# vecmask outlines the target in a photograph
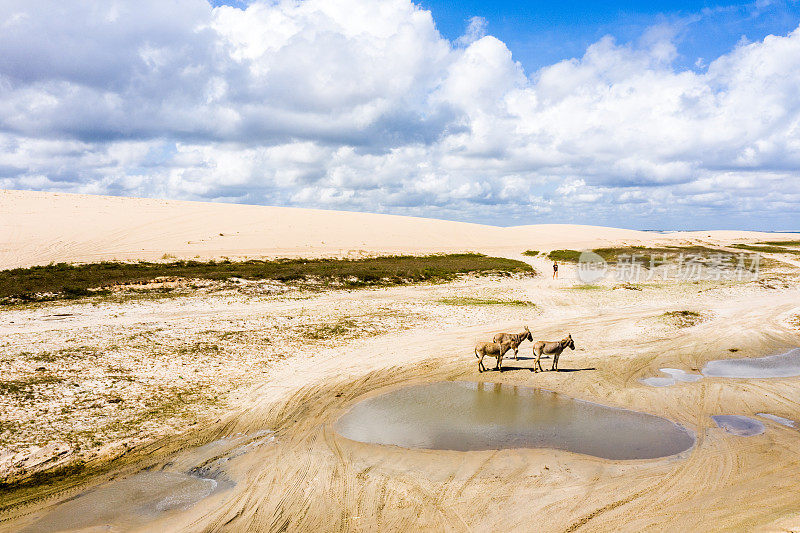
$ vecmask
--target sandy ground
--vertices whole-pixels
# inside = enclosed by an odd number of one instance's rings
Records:
[[[303,209],[81,195],[7,190],[0,190],[0,269],[58,262],[91,262],[101,260],[137,260],[288,257],[353,256],[368,254],[407,254],[470,251],[498,254],[516,254],[525,249],[548,250],[560,248],[583,249],[610,245],[662,243],[683,244],[694,242],[724,244],[771,239],[796,239],[798,235],[735,231],[679,232],[666,234],[590,226],[546,224],[505,228],[411,217]]]
[[[765,433],[741,438],[716,427],[709,415],[770,413],[800,422],[800,378],[758,380],[713,378],[658,389],[639,382],[665,366],[693,371],[712,359],[762,356],[800,345],[800,272],[789,258],[782,265],[759,282],[653,282],[632,290],[607,281],[592,289],[577,284],[574,267],[562,266],[560,281],[551,280],[547,260],[525,258],[546,274],[535,278],[468,278],[445,284],[310,293],[273,286],[221,284],[183,295],[53,303],[0,310],[0,371],[18,381],[42,375],[36,393],[20,402],[4,394],[1,465],[8,472],[84,460],[90,473],[52,486],[3,495],[0,531],[38,530],[299,531],[480,531],[743,530],[788,531],[800,529],[798,430],[763,418]],[[610,461],[554,450],[530,449],[471,452],[409,450],[351,442],[332,431],[333,421],[361,398],[410,384],[452,379],[495,382],[545,388],[577,398],[664,416],[694,431],[697,445],[679,456],[645,461]],[[43,204],[26,200],[37,196],[57,212],[93,213],[68,224],[41,225],[39,215],[12,216],[14,232],[1,244],[3,266],[102,258],[159,258],[164,254],[193,257],[290,255],[291,238],[261,228],[275,208],[257,208],[218,231],[210,228],[227,218],[210,219],[213,209],[236,211],[228,206],[5,191],[0,193],[1,217]],[[648,233],[574,227],[494,228],[474,225],[466,241],[463,224],[403,218],[406,227],[392,238],[366,237],[356,253],[398,250],[409,252],[472,249],[521,258],[520,250],[655,242],[727,244],[764,237],[740,232],[657,235]],[[144,468],[149,472],[199,472],[219,480],[219,489],[197,503],[164,511],[132,506],[153,488],[145,484],[112,505],[87,506],[75,495],[129,478]],[[561,358],[562,372],[532,373],[531,344],[522,344],[519,361],[505,360],[508,371],[479,373],[471,346],[498,331],[519,331],[526,323],[538,339],[555,340],[570,332],[578,347]],[[205,232],[243,231],[243,220],[255,220],[251,232],[226,248],[205,240],[197,249],[182,245]],[[294,247],[299,255],[348,253],[356,228],[345,245]],[[324,232],[335,213],[311,212],[313,232]],[[429,251],[411,240],[410,227],[432,234]],[[686,322],[663,315],[670,311],[693,311],[700,315]],[[101,232],[90,225],[96,209],[109,217]],[[160,240],[137,251],[151,233]],[[164,222],[168,212],[181,211],[171,224]],[[509,240],[486,242],[501,232]],[[138,216],[127,207],[140,202]],[[290,224],[289,212],[277,224]]]
[[[798,275],[786,269],[782,288],[769,288],[759,283],[663,283],[643,286],[642,290],[613,289],[612,283],[595,290],[576,289],[573,269],[564,266],[561,280],[469,278],[450,284],[288,296],[274,294],[256,301],[239,292],[92,307],[69,306],[80,315],[79,324],[56,321],[17,329],[4,322],[4,338],[23,344],[52,342],[64,335],[96,334],[90,344],[101,347],[103,339],[118,339],[120,330],[161,329],[164,336],[198,339],[212,329],[224,356],[207,378],[228,377],[241,386],[227,397],[224,410],[197,428],[181,428],[198,444],[236,435],[248,442],[269,431],[271,441],[227,460],[222,471],[235,484],[184,510],[163,513],[148,520],[121,512],[96,524],[82,514],[77,526],[121,525],[123,529],[208,531],[215,530],[542,530],[792,530],[800,525],[798,430],[766,420],[765,434],[741,438],[716,428],[709,415],[769,413],[800,420],[797,379],[741,380],[711,378],[666,388],[646,387],[637,380],[657,374],[658,367],[697,369],[710,359],[762,355],[800,344]],[[697,434],[697,446],[680,456],[650,461],[609,461],[552,450],[506,450],[490,452],[460,452],[409,450],[356,443],[335,435],[331,423],[359,398],[399,386],[445,379],[484,380],[544,388],[580,398],[661,415],[687,426]],[[578,349],[562,357],[561,367],[580,371],[533,374],[529,343],[522,344],[520,361],[506,360],[507,372],[478,374],[471,344],[498,330],[515,330],[528,323],[537,338],[555,339],[571,331]],[[357,323],[336,338],[309,339],[307,347],[288,339],[267,345],[260,339],[285,327],[271,322],[280,317],[310,317],[307,324]],[[57,503],[82,487],[26,507],[8,510],[0,530],[15,530],[59,509]],[[167,453],[156,445],[138,463],[158,470],[187,460]],[[517,301],[517,305],[451,305],[441,300],[466,296]],[[685,326],[661,315],[674,310],[697,311],[703,319]],[[230,330],[250,332],[237,353],[221,337]],[[209,361],[183,362],[189,368],[207,368]],[[217,456],[194,457],[195,467]],[[24,311],[40,318],[45,310]]]

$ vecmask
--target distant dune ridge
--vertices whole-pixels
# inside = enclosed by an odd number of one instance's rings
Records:
[[[557,248],[581,249],[623,244],[674,243],[703,242],[721,244],[769,239],[796,239],[798,235],[739,231],[677,232],[665,234],[585,225],[553,224],[501,227],[403,216],[295,208],[86,195],[29,191],[0,190],[0,268],[4,269],[60,262],[90,262],[106,260],[212,259],[226,257],[232,259],[290,257],[355,256],[370,254],[412,254],[469,251],[500,255],[518,254],[527,249],[546,250]]]

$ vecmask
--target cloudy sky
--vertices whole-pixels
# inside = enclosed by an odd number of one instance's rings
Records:
[[[336,0],[207,2],[203,0],[80,1],[0,0],[0,188],[24,189],[295,206],[390,213],[507,225],[561,222],[589,223],[644,229],[738,228],[800,231],[800,5],[794,0],[716,5],[676,0],[604,3],[583,1],[521,3],[478,1]]]

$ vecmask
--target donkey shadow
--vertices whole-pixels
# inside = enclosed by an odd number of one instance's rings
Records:
[[[555,370],[554,372],[563,372],[567,373],[571,372],[590,371],[598,370],[595,367],[589,367],[585,368],[560,368]],[[554,371],[546,368],[545,372],[552,372]],[[535,369],[531,368],[532,373]]]

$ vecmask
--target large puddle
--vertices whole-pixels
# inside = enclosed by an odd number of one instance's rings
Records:
[[[800,376],[800,347],[781,354],[757,358],[730,359],[710,361],[703,367],[702,374],[708,377],[747,378],[776,378]]]
[[[335,430],[346,438],[362,442],[416,448],[468,451],[507,448],[552,448],[614,460],[656,458],[677,454],[693,447],[694,437],[687,429],[666,419],[643,413],[577,400],[545,390],[489,383],[457,382],[442,382],[409,387],[363,400],[355,405],[335,423]]]

